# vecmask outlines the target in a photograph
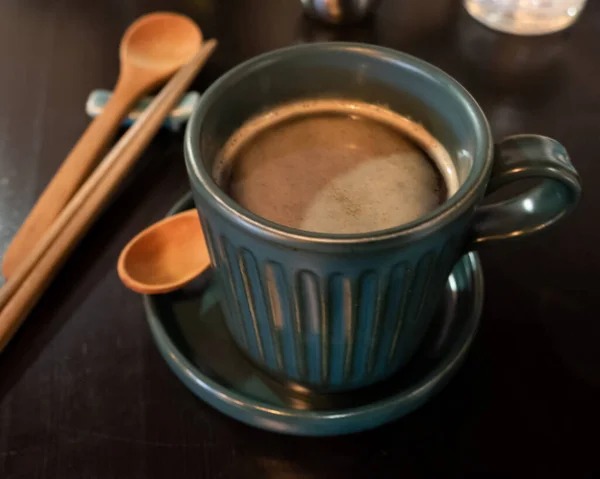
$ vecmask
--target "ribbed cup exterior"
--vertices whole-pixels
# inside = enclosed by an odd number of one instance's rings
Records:
[[[220,216],[218,207],[205,203],[201,195],[194,194],[212,261],[222,294],[222,302],[228,328],[238,346],[257,364],[276,377],[319,391],[337,391],[365,386],[390,376],[409,360],[421,342],[443,292],[448,277],[462,250],[463,221],[457,221],[418,241],[398,244],[394,240],[374,241],[358,251],[350,245],[320,250],[314,245],[303,248],[302,241],[293,246],[254,233],[250,229]]]
[[[491,132],[480,108],[458,83],[430,64],[396,51],[372,45],[328,42],[319,44],[298,45],[260,55],[228,71],[204,93],[186,129],[185,152],[189,176],[216,274],[228,327],[238,345],[255,363],[274,376],[323,392],[358,388],[386,378],[406,364],[420,344],[427,329],[452,268],[464,251],[475,206],[482,199],[491,171],[492,159]],[[277,105],[312,98],[344,98],[382,105],[421,124],[451,153],[461,188],[441,208],[406,228],[380,234],[335,238],[297,232],[257,217],[229,199],[214,173],[220,150],[235,131],[249,119]]]

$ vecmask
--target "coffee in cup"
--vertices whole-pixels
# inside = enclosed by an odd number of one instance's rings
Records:
[[[414,221],[435,209],[457,191],[458,181],[454,165],[447,151],[423,126],[384,107],[354,100],[336,99],[309,99],[278,106],[248,120],[232,135],[221,151],[214,170],[215,178],[233,200],[251,212],[280,225],[312,232],[334,234],[356,234],[388,229]]]

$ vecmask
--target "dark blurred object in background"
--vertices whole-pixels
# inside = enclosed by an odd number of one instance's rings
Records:
[[[368,17],[376,9],[381,0],[301,0],[302,5],[307,15],[329,24],[350,24],[359,22]]]

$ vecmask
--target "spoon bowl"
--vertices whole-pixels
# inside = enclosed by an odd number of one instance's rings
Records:
[[[169,12],[155,12],[142,17],[129,26],[121,40],[120,49],[120,56],[122,76],[125,77],[142,70],[146,76],[151,71],[158,82],[171,75],[184,64],[190,61],[197,51],[203,40],[202,32],[192,20],[185,16]]]
[[[121,252],[118,262],[118,275],[125,286],[134,291],[143,294],[158,294],[167,293],[180,288],[194,279],[210,266],[210,259],[198,215],[197,210],[188,210],[155,223],[134,237]]]

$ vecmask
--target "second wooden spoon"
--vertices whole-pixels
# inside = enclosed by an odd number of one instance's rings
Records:
[[[121,280],[128,288],[142,294],[158,294],[171,292],[182,287],[194,279],[210,266],[210,260],[203,233],[196,210],[188,210],[155,223],[134,237],[121,252],[118,262],[118,273]]]

